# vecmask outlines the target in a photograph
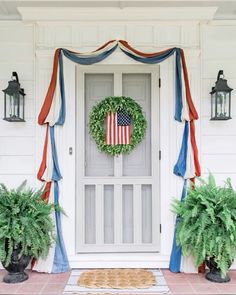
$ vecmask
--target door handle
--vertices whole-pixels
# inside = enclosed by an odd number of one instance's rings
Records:
[[[69,147],[69,155],[72,155],[73,153],[73,148],[71,147]]]

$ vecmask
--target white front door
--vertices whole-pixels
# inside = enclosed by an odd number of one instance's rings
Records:
[[[159,119],[159,109],[158,66],[102,66],[78,67],[77,74],[76,147],[76,253],[143,252],[160,252],[160,200],[159,175],[159,140],[160,136]],[[104,98],[112,95],[119,96],[129,96],[141,105],[148,124],[145,138],[130,154],[117,157],[112,157],[98,151],[94,140],[90,137],[88,128],[89,114],[93,106]]]

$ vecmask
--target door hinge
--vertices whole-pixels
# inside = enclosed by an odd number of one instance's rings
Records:
[[[160,233],[162,233],[162,225],[160,223]]]
[[[159,150],[159,160],[161,160],[161,155],[162,157],[161,153],[161,150]]]
[[[159,88],[161,88],[161,78],[159,78]]]

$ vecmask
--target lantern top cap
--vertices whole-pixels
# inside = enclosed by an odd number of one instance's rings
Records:
[[[20,87],[20,85],[18,77],[17,72],[12,72],[12,77],[11,77],[12,79],[8,82],[8,86],[7,88],[3,90],[1,90],[5,93],[9,95],[12,95],[18,93],[23,96],[25,96],[24,89]]]
[[[212,87],[212,92],[211,90],[210,94],[214,94],[214,93],[222,91],[223,92],[231,92],[233,89],[228,86],[227,81],[226,79],[223,79],[224,77],[223,70],[220,70],[218,73],[217,78],[217,82],[216,80],[215,85],[216,86]],[[222,75],[223,77],[221,77]]]
[[[12,72],[12,78],[11,76],[12,80],[15,80],[16,80],[18,84],[19,83],[20,85],[17,72]],[[14,78],[15,76],[15,79]]]

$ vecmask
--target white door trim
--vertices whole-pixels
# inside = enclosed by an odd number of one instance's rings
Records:
[[[134,254],[130,253],[126,254],[120,254],[122,253],[117,254],[111,253],[113,254],[82,254],[80,255],[68,256],[71,268],[158,268],[156,267],[163,268],[168,268],[169,262],[169,255],[163,255],[156,253],[155,254],[151,253],[138,253]]]

